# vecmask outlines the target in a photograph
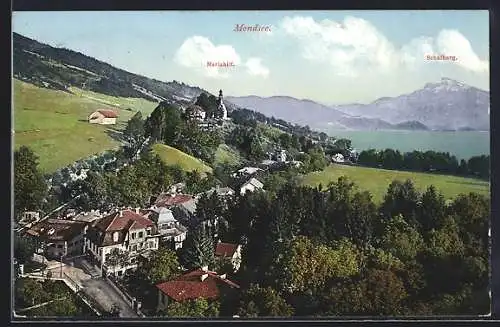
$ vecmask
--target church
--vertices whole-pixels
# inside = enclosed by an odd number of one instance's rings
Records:
[[[222,120],[226,120],[228,119],[227,114],[227,110],[223,102],[223,93],[221,89],[219,92],[219,102],[217,111],[219,116]]]

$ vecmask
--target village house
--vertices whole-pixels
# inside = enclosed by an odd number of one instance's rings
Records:
[[[264,171],[260,168],[256,167],[244,167],[234,172],[231,176],[234,178],[236,178],[244,176],[251,176],[258,173]]]
[[[149,213],[148,212],[147,217],[155,222],[157,226],[160,237],[160,243],[165,245],[171,249],[176,250],[182,247],[187,235],[187,228],[181,225],[175,218],[171,210],[164,207],[153,207],[150,209],[148,209]]]
[[[138,255],[146,255],[151,251],[157,251],[159,244],[159,235],[156,227],[153,221],[141,215],[138,209],[134,211],[129,209],[117,211],[92,223],[87,232],[87,241],[85,245],[85,250],[90,256],[91,261],[99,265],[104,270],[108,272],[112,271],[116,275],[121,276],[125,271],[136,268],[136,259]],[[128,262],[124,263],[117,267],[108,267],[106,263],[113,249],[117,249],[128,254],[129,258]]]
[[[344,156],[340,153],[336,153],[338,154],[333,155],[332,160],[333,162],[338,163],[344,163],[345,161]]]
[[[231,262],[233,268],[233,272],[237,272],[239,270],[241,262],[241,249],[242,249],[241,245],[221,242],[219,241],[216,246],[215,255],[217,258],[226,259]]]
[[[57,219],[47,219],[36,224],[26,231],[27,235],[34,238],[39,246],[36,252],[44,255],[50,259],[61,259],[61,257],[69,257],[83,254],[85,241],[86,223],[77,221]]]
[[[157,284],[156,287],[158,290],[158,311],[164,310],[172,301],[179,302],[201,298],[209,300],[218,300],[222,290],[229,291],[237,291],[240,287],[240,286],[226,278],[226,275],[219,275],[215,272],[209,271],[207,266],[202,268],[185,274],[174,280]]]
[[[256,190],[263,189],[263,183],[262,183],[258,180],[257,179],[252,177],[247,181],[242,184],[240,188],[240,194],[243,195],[247,192],[253,192]]]
[[[200,121],[204,121],[206,118],[206,113],[203,109],[203,108],[197,105],[191,105],[186,111],[186,112],[189,116],[190,119],[194,119]]]
[[[91,123],[107,125],[110,124],[116,124],[116,119],[118,118],[118,114],[115,111],[107,109],[101,109],[103,110],[98,110],[92,113],[88,116],[88,122]]]
[[[190,226],[195,216],[197,198],[191,195],[181,194],[174,194],[162,193],[155,199],[153,199],[153,203],[152,208],[158,208],[163,207],[171,210],[175,219],[188,228]]]

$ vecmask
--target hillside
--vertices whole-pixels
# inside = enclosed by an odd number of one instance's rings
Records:
[[[28,38],[17,33],[13,33],[13,76],[19,79],[42,87],[64,91],[71,91],[71,86],[110,96],[130,98],[141,98],[154,102],[166,101],[179,104],[191,103],[201,92],[210,93],[198,87],[193,87],[178,81],[165,82],[131,73],[81,53],[67,49],[53,47]],[[226,103],[229,112],[237,108],[234,104]]]
[[[167,145],[157,143],[152,147],[152,151],[159,155],[162,160],[168,165],[179,165],[183,170],[188,171],[192,171],[196,170],[201,173],[212,173],[212,168],[208,166],[200,160],[185,153],[175,148],[171,147]]]
[[[446,199],[451,199],[462,193],[474,192],[485,195],[489,195],[489,183],[473,179],[452,176],[412,172],[399,171],[342,165],[333,164],[329,166],[324,170],[320,172],[314,172],[304,176],[303,185],[316,186],[321,183],[325,188],[331,181],[337,181],[339,177],[346,176],[355,182],[361,189],[370,191],[375,202],[380,203],[383,199],[389,185],[394,180],[401,180],[412,179],[419,190],[424,191],[428,186],[433,185],[444,195]]]
[[[132,117],[137,110],[147,113],[151,111],[156,104],[143,99],[106,97],[109,104],[103,103],[103,98],[97,100],[95,94],[76,89],[74,94],[58,90],[53,90],[39,87],[14,79],[14,99],[13,103],[14,125],[14,143],[16,148],[22,145],[30,146],[40,158],[40,166],[43,172],[49,173],[68,165],[79,159],[117,147],[120,143],[112,137],[113,130],[123,128],[126,121]],[[112,109],[119,113],[118,124],[114,127],[90,124],[86,120],[89,114],[98,109]],[[121,104],[119,107],[110,104]]]

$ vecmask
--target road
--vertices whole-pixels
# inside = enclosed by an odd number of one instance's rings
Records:
[[[97,301],[103,308],[110,311],[112,307],[115,303],[120,309],[120,317],[127,318],[137,318],[138,316],[122,298],[109,284],[102,278],[97,278],[95,279],[90,279],[82,281],[83,291],[88,295]]]

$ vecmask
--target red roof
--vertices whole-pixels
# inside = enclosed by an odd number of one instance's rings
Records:
[[[228,257],[232,257],[235,253],[239,245],[235,244],[219,242],[217,245],[215,253],[216,256]]]
[[[118,116],[118,115],[115,111],[111,110],[103,109],[102,110],[98,110],[98,112],[102,114],[104,117],[109,118],[117,118]]]
[[[171,196],[173,195],[162,194],[156,199],[155,204],[158,207],[168,207],[181,204],[190,201],[194,199],[194,197],[190,195],[178,194]]]
[[[96,227],[104,231],[119,231],[123,230],[145,228],[154,225],[153,221],[150,220],[141,215],[134,212],[130,210],[123,210],[120,215],[120,211],[114,213],[108,216],[103,218],[96,223]]]
[[[155,285],[161,292],[178,302],[200,298],[211,299],[219,298],[219,285],[227,285],[234,288],[239,288],[239,286],[233,282],[220,277],[214,272],[200,270],[199,269],[183,275],[176,280],[166,282]],[[201,277],[205,274],[208,275],[202,282]]]

